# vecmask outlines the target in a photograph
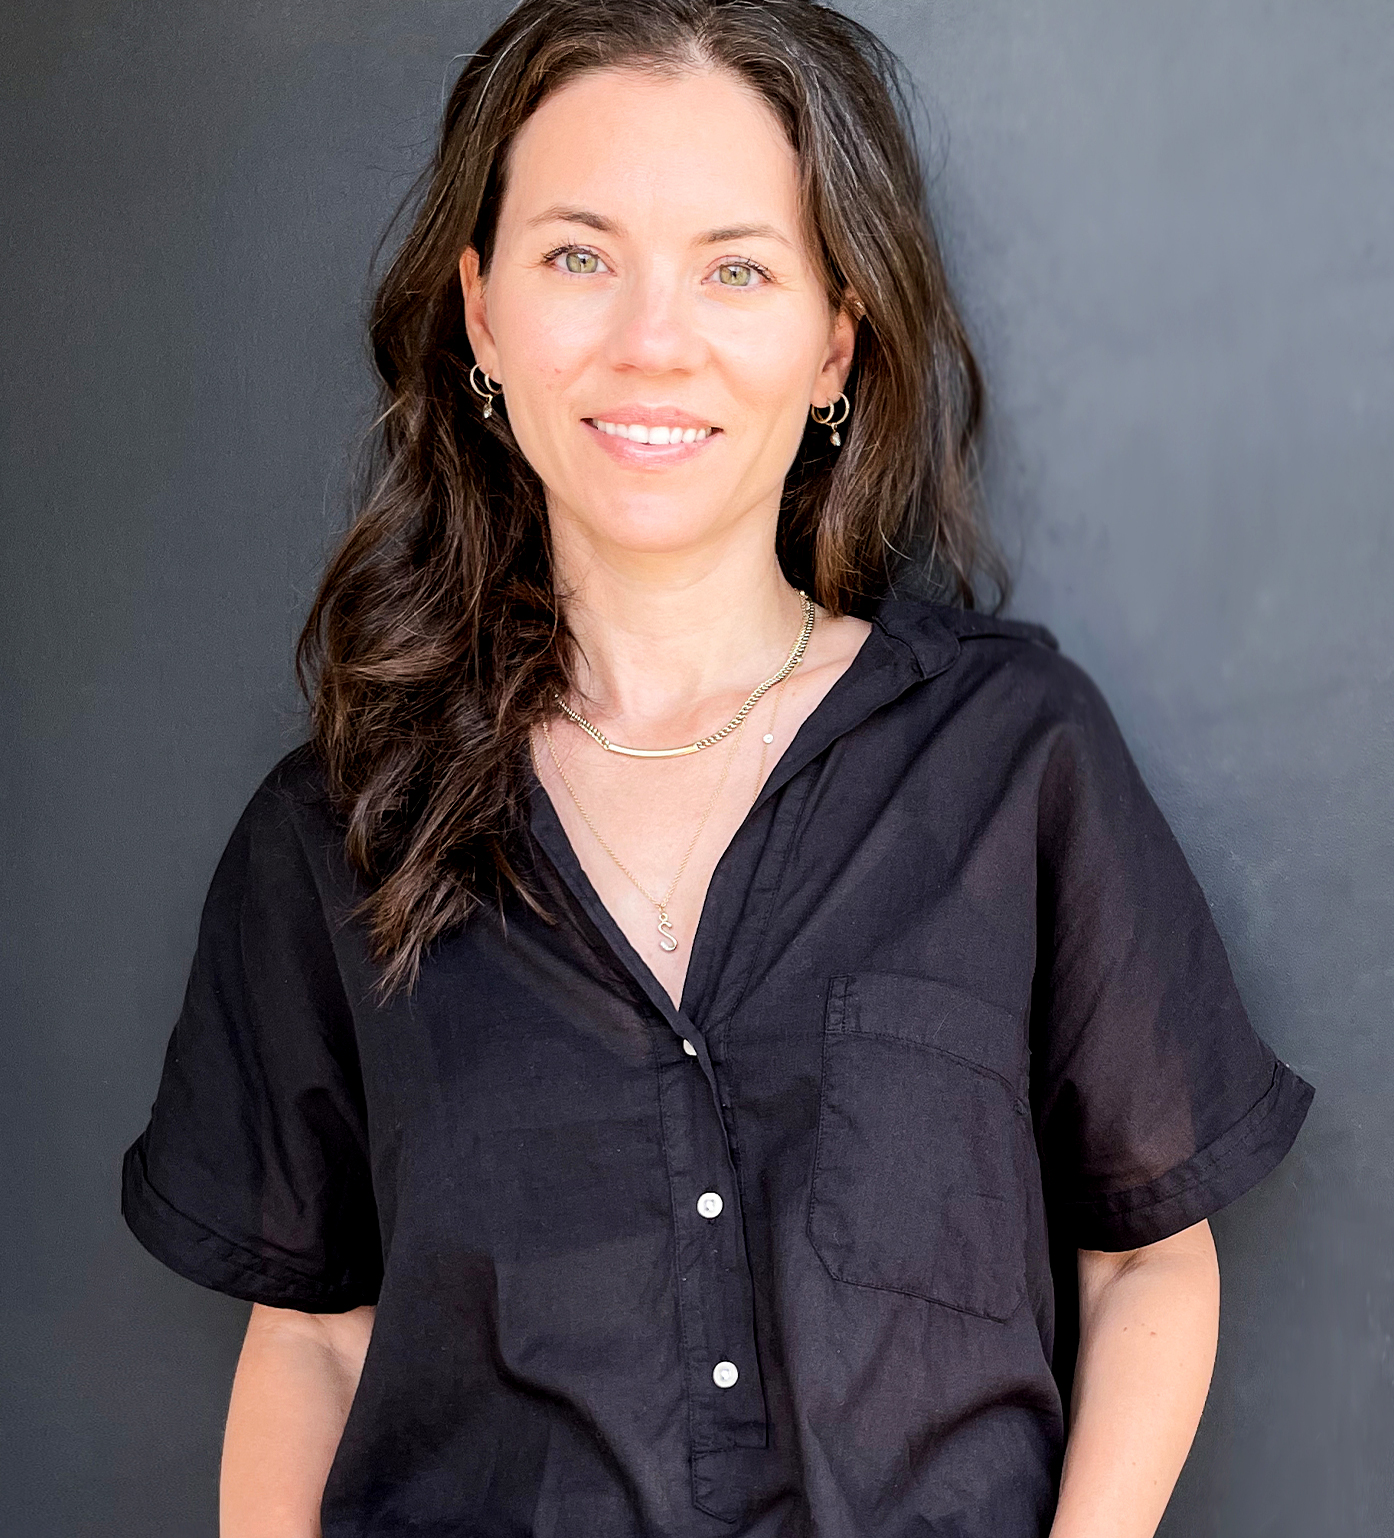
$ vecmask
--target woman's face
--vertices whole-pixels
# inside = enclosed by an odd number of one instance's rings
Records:
[[[770,542],[783,482],[800,442],[811,404],[824,405],[841,391],[851,362],[854,322],[832,311],[804,242],[795,155],[775,117],[760,99],[726,73],[705,73],[666,79],[628,70],[585,75],[548,98],[514,139],[490,271],[481,279],[473,249],[460,260],[468,330],[479,363],[503,388],[507,414],[518,443],[545,486],[554,527],[560,518],[595,552],[655,554],[720,547],[739,528]]]

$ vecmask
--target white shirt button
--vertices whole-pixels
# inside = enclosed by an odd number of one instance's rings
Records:
[[[706,1192],[699,1196],[696,1205],[698,1213],[704,1218],[713,1219],[720,1215],[723,1209],[723,1201],[720,1195],[714,1192]]]
[[[720,1361],[713,1368],[713,1380],[719,1388],[725,1389],[734,1385],[737,1381],[739,1374],[735,1364],[728,1361]]]
[[[690,1040],[684,1038],[682,1041],[682,1046],[685,1053],[691,1056],[696,1056],[696,1050]]]

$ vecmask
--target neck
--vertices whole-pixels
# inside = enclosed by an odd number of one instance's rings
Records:
[[[802,601],[780,571],[768,529],[759,543],[735,544],[716,552],[612,556],[559,533],[554,524],[554,551],[567,622],[579,646],[575,702],[597,725],[602,721],[641,742],[665,735],[701,735],[734,698],[738,705],[759,682],[783,665],[804,621]]]

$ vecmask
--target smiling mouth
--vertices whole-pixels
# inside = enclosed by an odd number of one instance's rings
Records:
[[[629,424],[593,418],[587,418],[589,425],[608,436],[618,437],[632,442],[655,445],[667,445],[700,442],[720,430],[710,426],[695,427],[674,425],[658,425]]]

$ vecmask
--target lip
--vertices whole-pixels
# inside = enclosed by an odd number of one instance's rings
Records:
[[[696,416],[675,406],[663,405],[644,405],[636,403],[622,403],[598,409],[586,415],[585,421],[599,420],[648,427],[659,425],[699,428],[716,425],[706,418]]]
[[[722,436],[722,430],[707,420],[675,407],[631,404],[604,407],[581,419],[581,425],[589,437],[616,462],[630,468],[667,468],[694,458],[705,451]],[[593,425],[595,420],[649,427],[663,425],[685,429],[709,427],[713,430],[704,438],[689,443],[647,444],[607,434]]]

